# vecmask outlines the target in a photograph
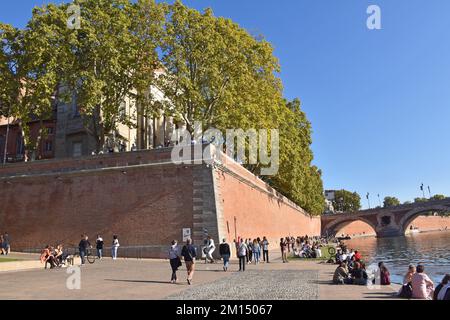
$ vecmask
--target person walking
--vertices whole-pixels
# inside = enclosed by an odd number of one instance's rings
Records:
[[[287,263],[288,262],[287,257],[287,244],[285,239],[283,238],[281,238],[280,241],[280,246],[282,258],[283,263]]]
[[[88,236],[86,235],[81,235],[82,238],[79,244],[79,250],[81,261],[81,265],[85,265],[85,259],[87,252],[88,249],[92,247],[88,239]]]
[[[226,241],[226,239],[223,239],[223,241],[220,245],[219,248],[219,252],[223,260],[223,269],[226,273],[228,271],[230,256],[231,256],[231,252],[230,247]]]
[[[206,259],[209,260],[210,263],[215,263],[215,261],[212,255],[216,249],[214,241],[211,236],[208,235],[207,240],[207,250]]]
[[[247,254],[248,260],[247,258],[247,263],[250,264],[252,263],[253,253],[253,243],[250,237],[246,243],[247,249]]]
[[[192,284],[195,268],[195,261],[197,254],[195,249],[192,243],[191,239],[187,239],[186,244],[183,246],[181,254],[183,257],[186,265],[187,271],[187,282],[190,286]]]
[[[111,247],[112,258],[113,260],[117,260],[118,249],[120,246],[120,245],[117,234],[113,236],[112,249]]]
[[[239,271],[245,271],[246,259],[247,256],[248,258],[248,248],[246,244],[243,239],[241,239],[239,244],[238,247],[239,266]]]
[[[177,281],[177,276],[176,272],[177,272],[179,267],[182,265],[181,260],[179,253],[179,249],[178,244],[176,240],[173,240],[171,246],[169,250],[169,256],[171,268],[172,270],[171,283],[176,283]]]
[[[259,264],[260,259],[261,249],[259,242],[258,242],[256,238],[253,242],[253,247],[252,245],[253,251],[253,259],[255,263],[255,264]]]
[[[8,255],[9,254],[11,250],[9,234],[6,231],[3,237],[4,239],[4,249],[6,253],[4,254]]]
[[[3,234],[0,234],[0,247],[1,255],[6,255],[6,252],[4,248],[4,239]]]
[[[269,243],[266,237],[267,236],[264,236],[262,242],[263,260],[264,262],[269,263]]]
[[[97,235],[96,246],[97,253],[97,257],[101,260],[103,257],[103,250],[104,242],[101,236],[99,235]]]

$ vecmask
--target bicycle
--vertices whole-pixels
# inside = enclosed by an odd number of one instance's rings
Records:
[[[85,258],[88,262],[90,264],[94,264],[97,259],[97,258],[96,254],[93,254],[92,251],[94,249],[90,248],[87,248],[85,254]],[[75,256],[77,256],[81,258],[81,256],[79,250],[75,253],[74,257]]]

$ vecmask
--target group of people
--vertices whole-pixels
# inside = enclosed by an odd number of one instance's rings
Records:
[[[335,260],[338,265],[333,276],[333,283],[339,284],[369,285],[370,280],[366,271],[366,266],[362,259],[362,256],[359,251],[351,249],[342,248],[337,250]],[[390,272],[382,261],[378,265],[380,276],[380,285],[390,285]]]
[[[399,296],[403,298],[421,299],[432,300],[450,300],[450,274],[446,274],[440,284],[435,288],[433,281],[429,277],[424,271],[426,270],[423,265],[420,264],[416,266],[410,265],[406,274],[403,280],[403,285],[399,292]]]
[[[47,265],[49,264],[51,269],[59,267],[66,265],[69,254],[64,249],[63,244],[59,244],[55,247],[47,245],[45,247],[41,253],[40,259],[41,263],[45,264],[45,268],[47,269]]]
[[[79,245],[79,252],[81,260],[81,264],[83,265],[85,264],[85,260],[88,250],[92,248],[88,235],[84,234],[81,239]],[[111,246],[111,256],[113,260],[117,260],[118,253],[118,249],[120,245],[117,235],[114,235]],[[97,235],[96,244],[96,251],[98,259],[102,259],[103,257],[104,241],[101,235]]]
[[[283,261],[288,262],[287,258],[287,254],[291,251],[292,246],[293,256],[301,258],[310,258],[314,259],[322,257],[322,251],[321,249],[325,243],[327,243],[326,239],[318,237],[308,237],[307,235],[302,237],[292,238],[294,237],[282,239],[281,238],[280,245],[283,254],[283,247],[284,249],[284,256],[282,253]],[[282,245],[284,241],[284,246]]]
[[[258,237],[254,239],[248,238],[242,238],[237,241],[233,241],[235,246],[238,258],[243,260],[242,266],[240,271],[245,271],[245,264],[252,264],[250,263],[258,264],[262,261],[269,263],[269,243],[266,237],[262,238]],[[231,250],[229,245],[224,238],[223,241],[219,246],[219,253],[224,263],[224,271],[227,271],[231,254]],[[215,259],[213,257],[216,247],[212,238],[209,235],[206,240],[206,244],[203,250],[207,260],[211,263],[215,263]]]
[[[11,249],[10,244],[10,240],[9,236],[7,232],[3,233],[5,234],[0,234],[0,251],[1,255],[7,255],[10,253]]]
[[[374,279],[370,279],[366,271],[365,263],[363,262],[361,254],[356,250],[349,250],[343,246],[337,250],[335,258],[338,265],[333,276],[333,283],[338,284],[350,284],[359,285],[378,284],[383,286],[391,284],[391,277],[388,269],[384,262],[378,262],[378,273]],[[403,280],[403,284],[398,294],[399,297],[411,299],[444,300],[450,300],[450,275],[446,274],[440,284],[435,288],[434,283],[425,272],[425,267],[421,264],[416,266],[410,265],[406,274]]]
[[[261,238],[249,239],[242,238],[238,240],[233,241],[236,249],[236,253],[239,260],[239,271],[245,271],[245,265],[253,263],[258,265],[261,261],[261,254],[264,262],[269,263],[269,243],[266,237]],[[190,238],[180,250],[177,240],[172,241],[168,254],[172,271],[171,283],[175,283],[178,281],[177,272],[182,265],[183,259],[185,261],[187,272],[187,281],[190,286],[193,280],[193,276],[195,271],[195,262],[197,258],[197,251]],[[227,272],[229,268],[229,263],[231,256],[231,247],[224,238],[219,246],[219,253],[223,261],[223,268],[224,272]],[[206,257],[206,261],[212,263],[216,262],[213,256],[216,247],[211,236],[208,236],[203,251]]]
[[[253,240],[249,238],[246,239],[242,238],[238,240],[239,241],[234,240],[234,244],[236,249],[237,256],[239,260],[239,271],[245,271],[246,264],[258,264],[262,262],[269,263],[269,246],[270,244],[265,235],[262,239],[258,237]],[[261,262],[261,255],[263,257]],[[226,242],[225,238],[223,241]]]
[[[64,250],[64,247],[61,243],[55,246],[46,245],[44,249],[42,250],[40,258],[41,263],[45,264],[45,269],[49,264],[51,269],[63,266],[67,264],[66,262],[69,257],[73,257],[73,255],[69,254],[68,250]],[[88,236],[84,234],[81,237],[81,239],[78,245],[79,255],[81,259],[81,265],[85,265],[88,250],[93,248],[89,240]],[[103,257],[104,242],[103,238],[98,234],[95,244],[96,248],[96,254],[97,258],[101,260]],[[111,256],[113,260],[116,260],[119,246],[120,246],[118,238],[115,234],[113,237],[111,248]]]

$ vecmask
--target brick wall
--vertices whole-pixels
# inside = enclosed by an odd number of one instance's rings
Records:
[[[197,245],[201,245],[206,234],[212,235],[216,242],[225,237],[230,241],[234,238],[234,216],[238,236],[247,237],[267,236],[275,248],[280,237],[309,234],[316,235],[320,233],[320,218],[310,218],[307,213],[279,194],[249,172],[234,162],[215,168],[206,164],[188,165],[176,165],[170,162],[170,149],[157,150],[107,155],[77,159],[53,160],[9,165],[0,168],[0,232],[9,232],[14,250],[23,250],[31,248],[40,248],[47,244],[55,245],[59,242],[69,245],[78,245],[81,233],[87,233],[93,241],[99,232],[109,246],[114,233],[119,236],[122,254],[138,255],[136,247],[146,246],[138,251],[142,257],[166,257],[167,248],[172,239],[182,240],[182,228],[192,228],[192,237]]]
[[[320,217],[312,217],[302,209],[267,185],[261,180],[240,166],[235,163],[229,161],[222,170],[216,170],[217,190],[216,195],[219,208],[219,215],[221,223],[220,235],[231,241],[237,237],[244,238],[254,238],[266,236],[271,244],[272,250],[277,248],[281,237],[291,236],[320,235]]]

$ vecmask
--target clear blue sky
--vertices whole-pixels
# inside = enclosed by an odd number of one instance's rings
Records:
[[[229,17],[253,33],[261,33],[272,43],[282,66],[282,78],[287,98],[299,97],[307,114],[313,125],[315,162],[323,171],[325,189],[345,188],[360,193],[366,206],[365,193],[370,192],[373,206],[378,204],[377,194],[398,196],[402,202],[421,195],[419,184],[430,185],[432,193],[442,193],[450,196],[450,18],[450,1],[446,0],[348,0],[344,1],[318,0],[243,0],[191,0],[184,3],[199,9],[211,6],[217,15]],[[22,26],[30,16],[32,6],[55,1],[29,0],[11,1],[0,1],[0,21]],[[378,4],[382,11],[382,30],[369,31],[366,27],[366,10],[369,4]]]

